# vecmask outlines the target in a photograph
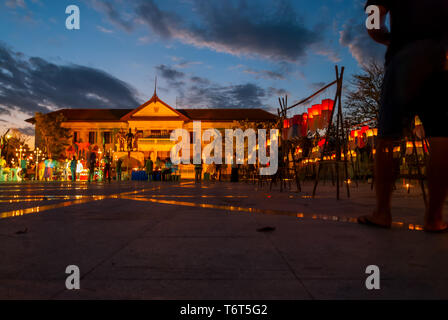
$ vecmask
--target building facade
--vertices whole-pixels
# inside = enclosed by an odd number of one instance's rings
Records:
[[[238,127],[241,121],[257,122],[276,122],[276,116],[262,109],[177,109],[173,108],[163,101],[155,93],[151,99],[135,109],[64,109],[55,112],[63,113],[65,121],[61,125],[69,129],[72,137],[72,145],[67,150],[68,154],[73,153],[86,158],[88,153],[94,151],[100,154],[110,154],[116,162],[120,158],[132,157],[136,166],[143,166],[145,159],[167,159],[170,155],[170,151],[175,143],[170,140],[171,132],[176,129],[186,129],[192,137],[193,121],[201,121],[202,131],[212,128],[222,132],[226,129],[232,129]],[[39,146],[39,137],[36,129],[36,146]]]

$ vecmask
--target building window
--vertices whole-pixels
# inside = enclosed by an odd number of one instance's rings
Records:
[[[79,142],[79,132],[75,131],[73,133],[73,143],[75,143]]]
[[[111,132],[107,132],[109,131],[103,133],[104,137],[104,144],[110,144],[111,142]]]
[[[89,132],[89,144],[95,144],[97,140],[96,137],[96,135],[97,137],[96,132]]]

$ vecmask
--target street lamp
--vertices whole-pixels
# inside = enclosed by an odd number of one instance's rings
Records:
[[[34,151],[36,161],[35,170],[36,171],[35,174],[35,180],[38,180],[38,171],[39,157],[41,156],[42,152],[39,148],[38,146]]]
[[[18,149],[16,147],[16,152],[19,152],[17,153],[16,154],[16,155],[19,159],[19,163],[22,159],[22,152],[24,151],[23,146],[19,146],[21,147]]]

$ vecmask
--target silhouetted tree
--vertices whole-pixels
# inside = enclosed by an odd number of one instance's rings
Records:
[[[66,147],[70,144],[69,140],[71,137],[70,130],[61,126],[65,119],[63,115],[59,113],[50,113],[48,114],[36,113],[34,118],[36,123],[35,122],[36,133],[39,137],[39,141],[42,148],[45,153],[52,157],[58,156],[65,151]]]
[[[349,89],[346,95],[346,114],[345,118],[350,126],[363,123],[366,124],[377,125],[379,110],[381,91],[382,84],[384,79],[384,67],[380,64],[372,60],[372,61],[362,67],[362,73],[354,75],[352,80],[350,82],[352,89]]]

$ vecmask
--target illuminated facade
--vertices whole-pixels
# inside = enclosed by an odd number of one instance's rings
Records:
[[[176,129],[186,129],[192,136],[193,128],[193,121],[201,121],[202,131],[212,128],[221,131],[238,127],[240,121],[258,122],[275,121],[277,117],[263,109],[174,109],[162,100],[155,93],[151,99],[135,109],[66,109],[55,111],[63,114],[66,121],[61,125],[71,130],[73,144],[67,151],[83,151],[87,152],[97,149],[100,154],[109,153],[113,156],[114,160],[128,156],[128,135],[130,130],[133,135],[131,157],[135,159],[141,167],[145,159],[150,158],[154,160],[158,158],[163,160],[169,157],[169,153],[174,143],[170,139],[171,132]],[[39,146],[39,138],[36,131],[36,146]]]

